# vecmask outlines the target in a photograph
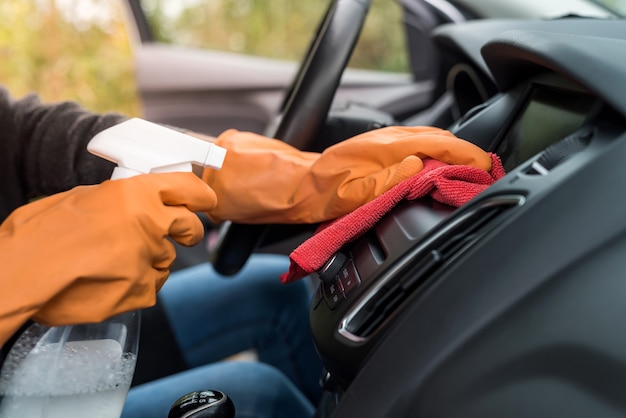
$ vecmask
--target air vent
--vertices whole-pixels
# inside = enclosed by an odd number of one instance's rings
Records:
[[[509,209],[523,204],[525,199],[520,195],[508,195],[490,198],[464,210],[437,229],[387,271],[347,314],[340,323],[339,334],[354,342],[363,342],[397,311],[406,299],[424,286],[438,269],[460,255],[491,230]]]

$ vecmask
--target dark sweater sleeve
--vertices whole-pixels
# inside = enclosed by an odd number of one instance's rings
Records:
[[[109,177],[113,168],[113,164],[87,152],[86,145],[95,134],[126,119],[123,115],[115,114],[100,114],[89,112],[72,102],[43,104],[36,95],[30,95],[18,100],[13,99],[6,90],[0,88],[0,171],[0,221],[4,219],[12,210],[33,198],[52,194],[67,190],[81,184],[92,184],[101,182]]]

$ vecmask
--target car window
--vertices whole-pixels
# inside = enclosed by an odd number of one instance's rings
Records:
[[[154,36],[157,41],[187,46],[207,48],[288,60],[299,60],[306,49],[324,12],[328,5],[328,1],[290,0],[263,1],[259,0],[143,0],[142,4],[149,20]],[[349,67],[400,72],[408,72],[408,59],[406,52],[401,6],[394,0],[374,0],[361,37]]]
[[[548,1],[542,0],[451,0],[451,2],[473,12],[473,14],[480,18],[532,18],[547,19],[558,18],[570,15],[575,15],[588,17],[603,18],[614,16],[619,6],[624,0],[552,0]]]
[[[593,2],[604,7],[612,12],[616,15],[620,17],[626,17],[626,0],[593,0]]]
[[[141,113],[135,81],[133,63],[122,3],[116,0],[1,0],[0,5],[0,60],[0,84],[8,88],[13,96],[19,97],[34,91],[46,102],[65,100],[75,100],[92,111],[115,111],[137,116]]]

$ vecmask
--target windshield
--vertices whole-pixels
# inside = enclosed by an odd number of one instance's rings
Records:
[[[574,15],[595,18],[607,18],[624,17],[626,13],[626,0],[507,0],[447,0],[450,2],[470,12],[477,18],[494,18],[551,19]]]

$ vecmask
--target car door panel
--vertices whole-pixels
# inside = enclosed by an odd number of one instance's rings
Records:
[[[291,83],[297,69],[297,63],[225,52],[180,47],[154,43],[140,44],[134,49],[137,83],[143,106],[144,117],[151,120],[214,135],[228,128],[234,128],[261,133],[279,110],[285,92]],[[349,69],[345,73],[336,98],[337,102],[355,101],[399,116],[423,107],[428,103],[433,85],[429,82],[414,82],[408,74]]]

